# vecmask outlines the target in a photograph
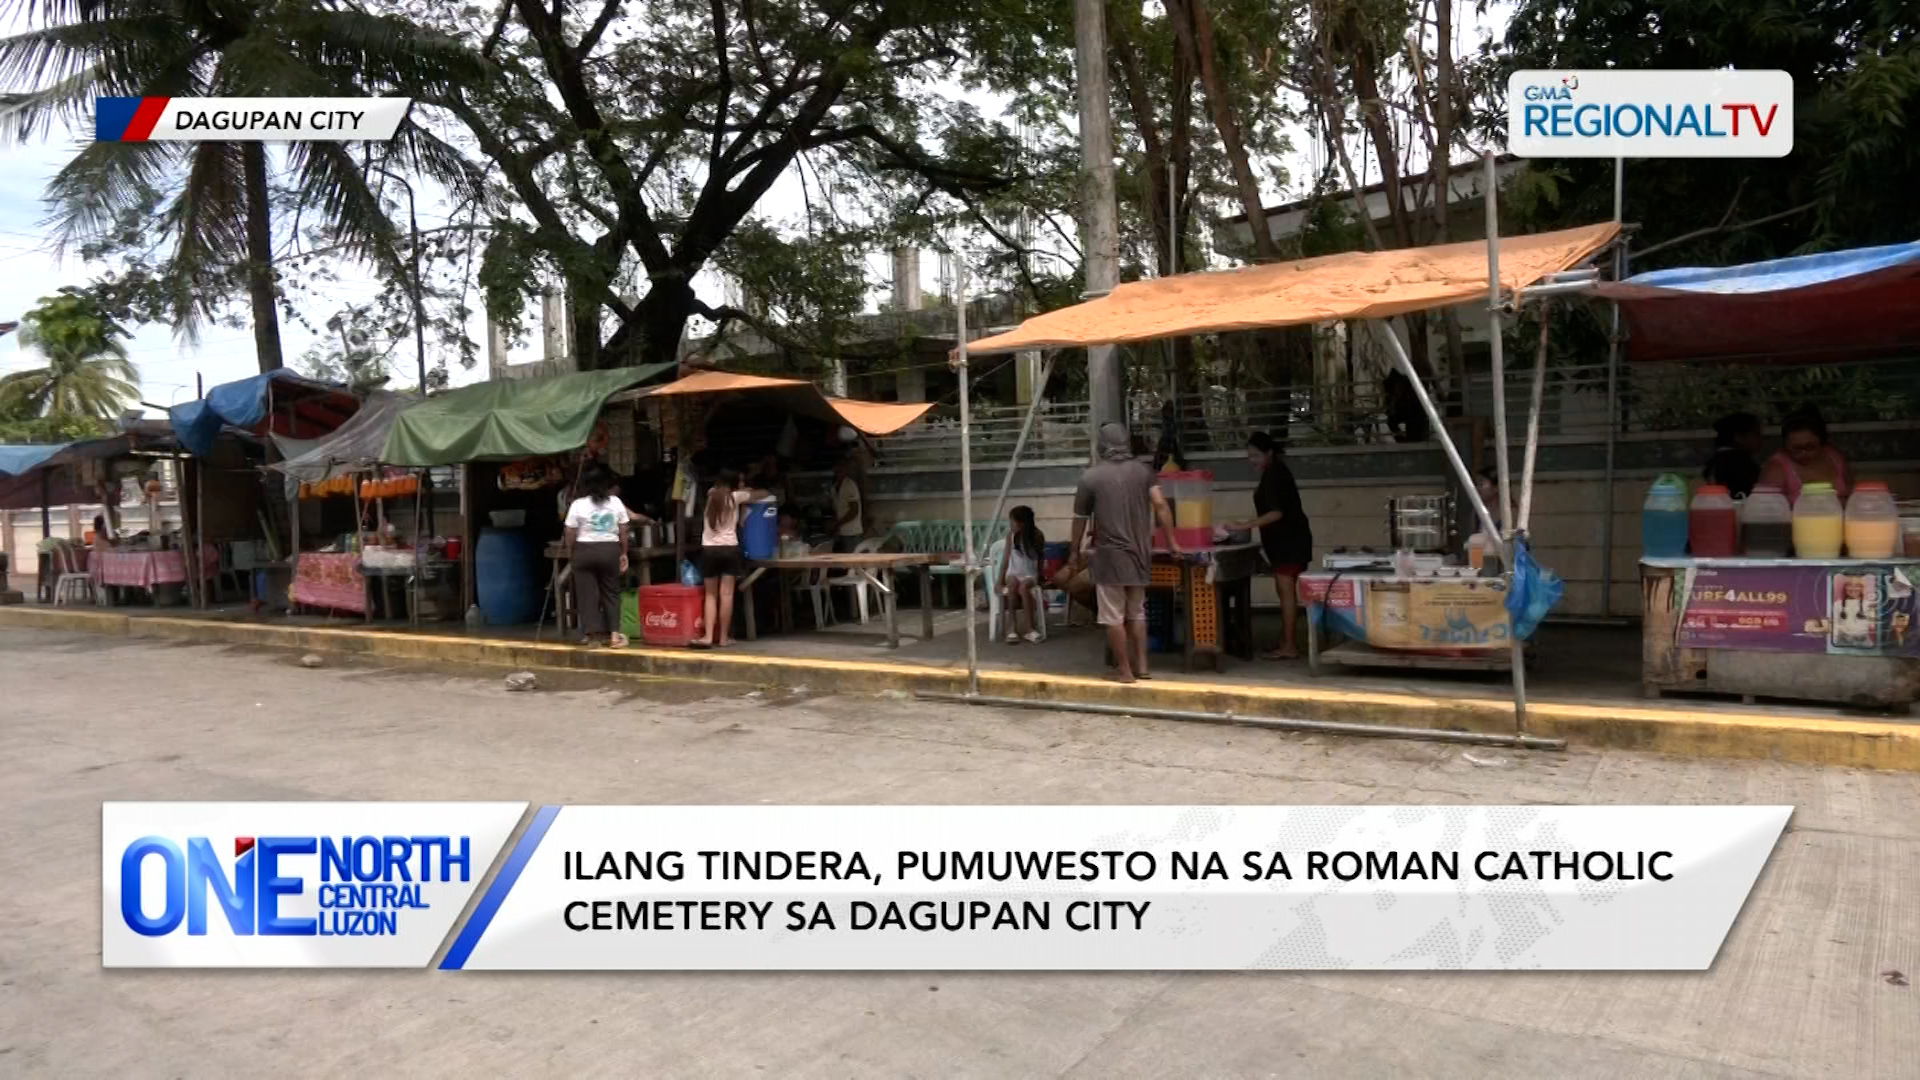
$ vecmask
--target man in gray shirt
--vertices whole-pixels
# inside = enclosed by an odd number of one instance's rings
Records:
[[[1175,553],[1179,553],[1172,514],[1151,467],[1132,455],[1127,428],[1118,422],[1103,423],[1099,432],[1099,460],[1084,472],[1075,495],[1072,550],[1079,551],[1090,519],[1095,528],[1095,546],[1091,565],[1100,624],[1106,629],[1109,646],[1117,662],[1113,679],[1124,684],[1148,677],[1145,591],[1149,583],[1154,519],[1158,519]]]

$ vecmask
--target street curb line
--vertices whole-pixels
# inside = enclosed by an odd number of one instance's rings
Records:
[[[306,627],[161,616],[142,618],[95,610],[0,607],[0,626],[238,645],[268,646],[416,661],[442,661],[500,667],[560,669],[761,684],[826,686],[838,692],[924,691],[966,692],[966,671],[906,663],[799,658],[655,648],[587,649],[572,645],[327,627]],[[1527,734],[1562,739],[1577,746],[1617,748],[1685,756],[1765,759],[1818,765],[1920,772],[1920,724],[1640,706],[1602,706],[1533,701],[1528,708]],[[1293,685],[1224,685],[1163,679],[1123,686],[1098,678],[988,669],[979,673],[980,693],[1026,700],[1092,703],[1250,716],[1268,716],[1493,733],[1513,732],[1512,702],[1500,699],[1432,697],[1396,692]]]

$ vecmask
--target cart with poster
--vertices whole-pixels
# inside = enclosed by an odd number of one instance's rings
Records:
[[[1696,493],[1689,555],[1650,551],[1641,561],[1644,693],[1693,692],[1806,700],[1905,711],[1920,694],[1920,643],[1912,629],[1920,554],[1907,549],[1896,493],[1915,482],[1910,473],[1857,477],[1852,466],[1837,474],[1847,491],[1798,475],[1785,491],[1764,483],[1737,511],[1739,530],[1705,528],[1700,497],[1725,494],[1705,488]],[[1920,304],[1920,242],[1725,267],[1660,270],[1599,287],[1598,293],[1616,301],[1630,335],[1628,355],[1634,362],[1712,365],[1807,365],[1842,359],[1907,356],[1916,340],[1912,313]],[[1895,424],[1836,428],[1827,458],[1839,458],[1851,440],[1896,440],[1892,453],[1882,444],[1877,460],[1903,460]],[[1760,514],[1763,490],[1770,509]]]
[[[1643,625],[1643,688],[1649,696],[1675,691],[1734,694],[1749,702],[1758,697],[1813,700],[1904,711],[1920,696],[1920,628],[1915,628],[1915,584],[1920,581],[1920,559],[1906,557],[1881,560],[1831,559],[1642,559]]]

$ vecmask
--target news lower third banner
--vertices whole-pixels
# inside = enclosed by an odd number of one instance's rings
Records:
[[[1710,966],[1793,811],[1786,806],[593,806],[539,807],[507,849],[526,804],[112,803],[103,806],[103,963],[109,967],[423,967],[476,970],[1699,970]]]
[[[96,142],[188,141],[387,141],[393,138],[410,108],[411,98],[248,98],[104,97],[96,98]]]

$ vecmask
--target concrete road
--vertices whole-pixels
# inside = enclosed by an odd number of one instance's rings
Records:
[[[1167,723],[840,698],[809,691],[541,676],[550,689],[510,695],[495,672],[297,666],[289,656],[72,635],[0,630],[0,881],[0,1076],[1035,1076],[1319,1076],[1888,1077],[1920,1075],[1920,793],[1920,776],[1586,752],[1529,756],[1428,744],[1346,741]],[[102,972],[99,965],[99,802],[117,799],[500,799],[542,802],[935,803],[1761,802],[1797,804],[1795,819],[1712,971],[1703,974],[1533,975],[443,975],[432,972]]]

